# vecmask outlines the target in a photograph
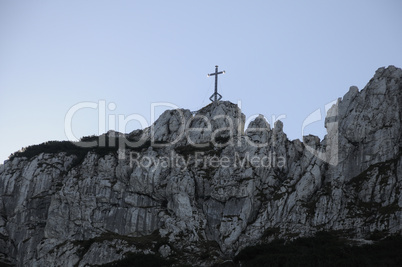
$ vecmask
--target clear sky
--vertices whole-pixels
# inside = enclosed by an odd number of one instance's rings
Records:
[[[315,112],[314,122],[304,129],[304,134],[314,134],[322,138],[325,134],[324,122],[325,105],[345,94],[352,84],[362,89],[373,76],[377,68],[390,65],[402,67],[402,0],[308,1],[183,1],[102,1],[98,0],[76,1],[21,1],[1,0],[0,7],[0,162],[22,147],[50,140],[66,140],[65,118],[71,108],[82,102],[91,103],[99,108],[77,109],[72,118],[72,131],[76,137],[99,134],[99,112],[105,102],[107,122],[100,130],[124,128],[127,133],[142,126],[139,122],[132,121],[126,125],[112,122],[120,115],[138,114],[151,124],[151,103],[168,102],[182,108],[197,110],[209,103],[208,97],[213,93],[213,79],[205,75],[213,71],[216,64],[227,73],[219,76],[219,90],[224,99],[236,103],[240,100],[243,113],[249,118],[262,113],[270,123],[280,117],[289,139],[301,139],[303,122],[314,110],[322,113],[321,121]],[[164,108],[157,105],[155,113],[160,114]]]

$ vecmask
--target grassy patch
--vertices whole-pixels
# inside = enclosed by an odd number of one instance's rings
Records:
[[[78,251],[79,255],[82,256],[86,254],[90,248],[92,244],[97,243],[101,243],[105,241],[122,240],[127,242],[127,244],[134,246],[139,249],[153,249],[157,250],[162,244],[167,244],[167,240],[161,237],[160,236],[157,230],[150,235],[135,237],[120,235],[115,233],[109,232],[104,233],[97,237],[91,239],[85,240],[78,240],[74,241],[74,245],[81,247]]]
[[[309,215],[314,215],[317,203],[318,202],[314,200],[310,200],[312,201],[304,202],[300,205],[305,208],[306,208],[306,210]]]
[[[280,228],[278,227],[270,227],[266,229],[265,228],[264,234],[263,232],[262,238],[268,238],[272,236],[277,236],[280,232]]]
[[[364,171],[358,175],[352,178],[348,183],[349,185],[353,186],[356,190],[360,190],[362,188],[362,184],[367,181],[367,177],[370,177],[372,172],[376,170],[378,170],[378,174],[381,178],[380,183],[380,185],[384,186],[388,183],[388,179],[392,169],[396,170],[396,165],[399,159],[399,157],[395,157],[394,159],[391,159],[387,161],[374,164],[370,166]]]
[[[356,200],[347,204],[347,207],[349,211],[349,216],[353,217],[357,216],[362,217],[366,217],[368,218],[377,215],[388,216],[396,213],[396,212],[401,210],[397,202],[391,203],[392,204],[386,206],[382,206],[381,203],[373,202],[366,202],[359,200],[361,199],[356,199]]]

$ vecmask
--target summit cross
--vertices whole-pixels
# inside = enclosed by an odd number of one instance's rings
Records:
[[[218,72],[218,65],[216,65],[215,68],[215,72],[207,75],[208,77],[213,76],[215,76],[215,90],[213,95],[211,95],[209,99],[213,102],[216,103],[222,98],[222,95],[219,94],[217,89],[218,77],[219,74],[225,74],[225,71]]]

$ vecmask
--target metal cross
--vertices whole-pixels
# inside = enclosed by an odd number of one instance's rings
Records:
[[[217,103],[222,97],[223,96],[219,94],[217,90],[218,76],[219,74],[223,74],[226,72],[224,71],[218,72],[218,65],[216,65],[215,68],[215,73],[212,73],[207,75],[208,77],[213,76],[215,76],[215,91],[213,95],[209,98],[212,102]]]

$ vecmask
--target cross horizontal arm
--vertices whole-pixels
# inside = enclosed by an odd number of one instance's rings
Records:
[[[224,74],[225,72],[226,71],[222,71],[220,72],[208,74],[208,76],[214,76],[220,74]]]

